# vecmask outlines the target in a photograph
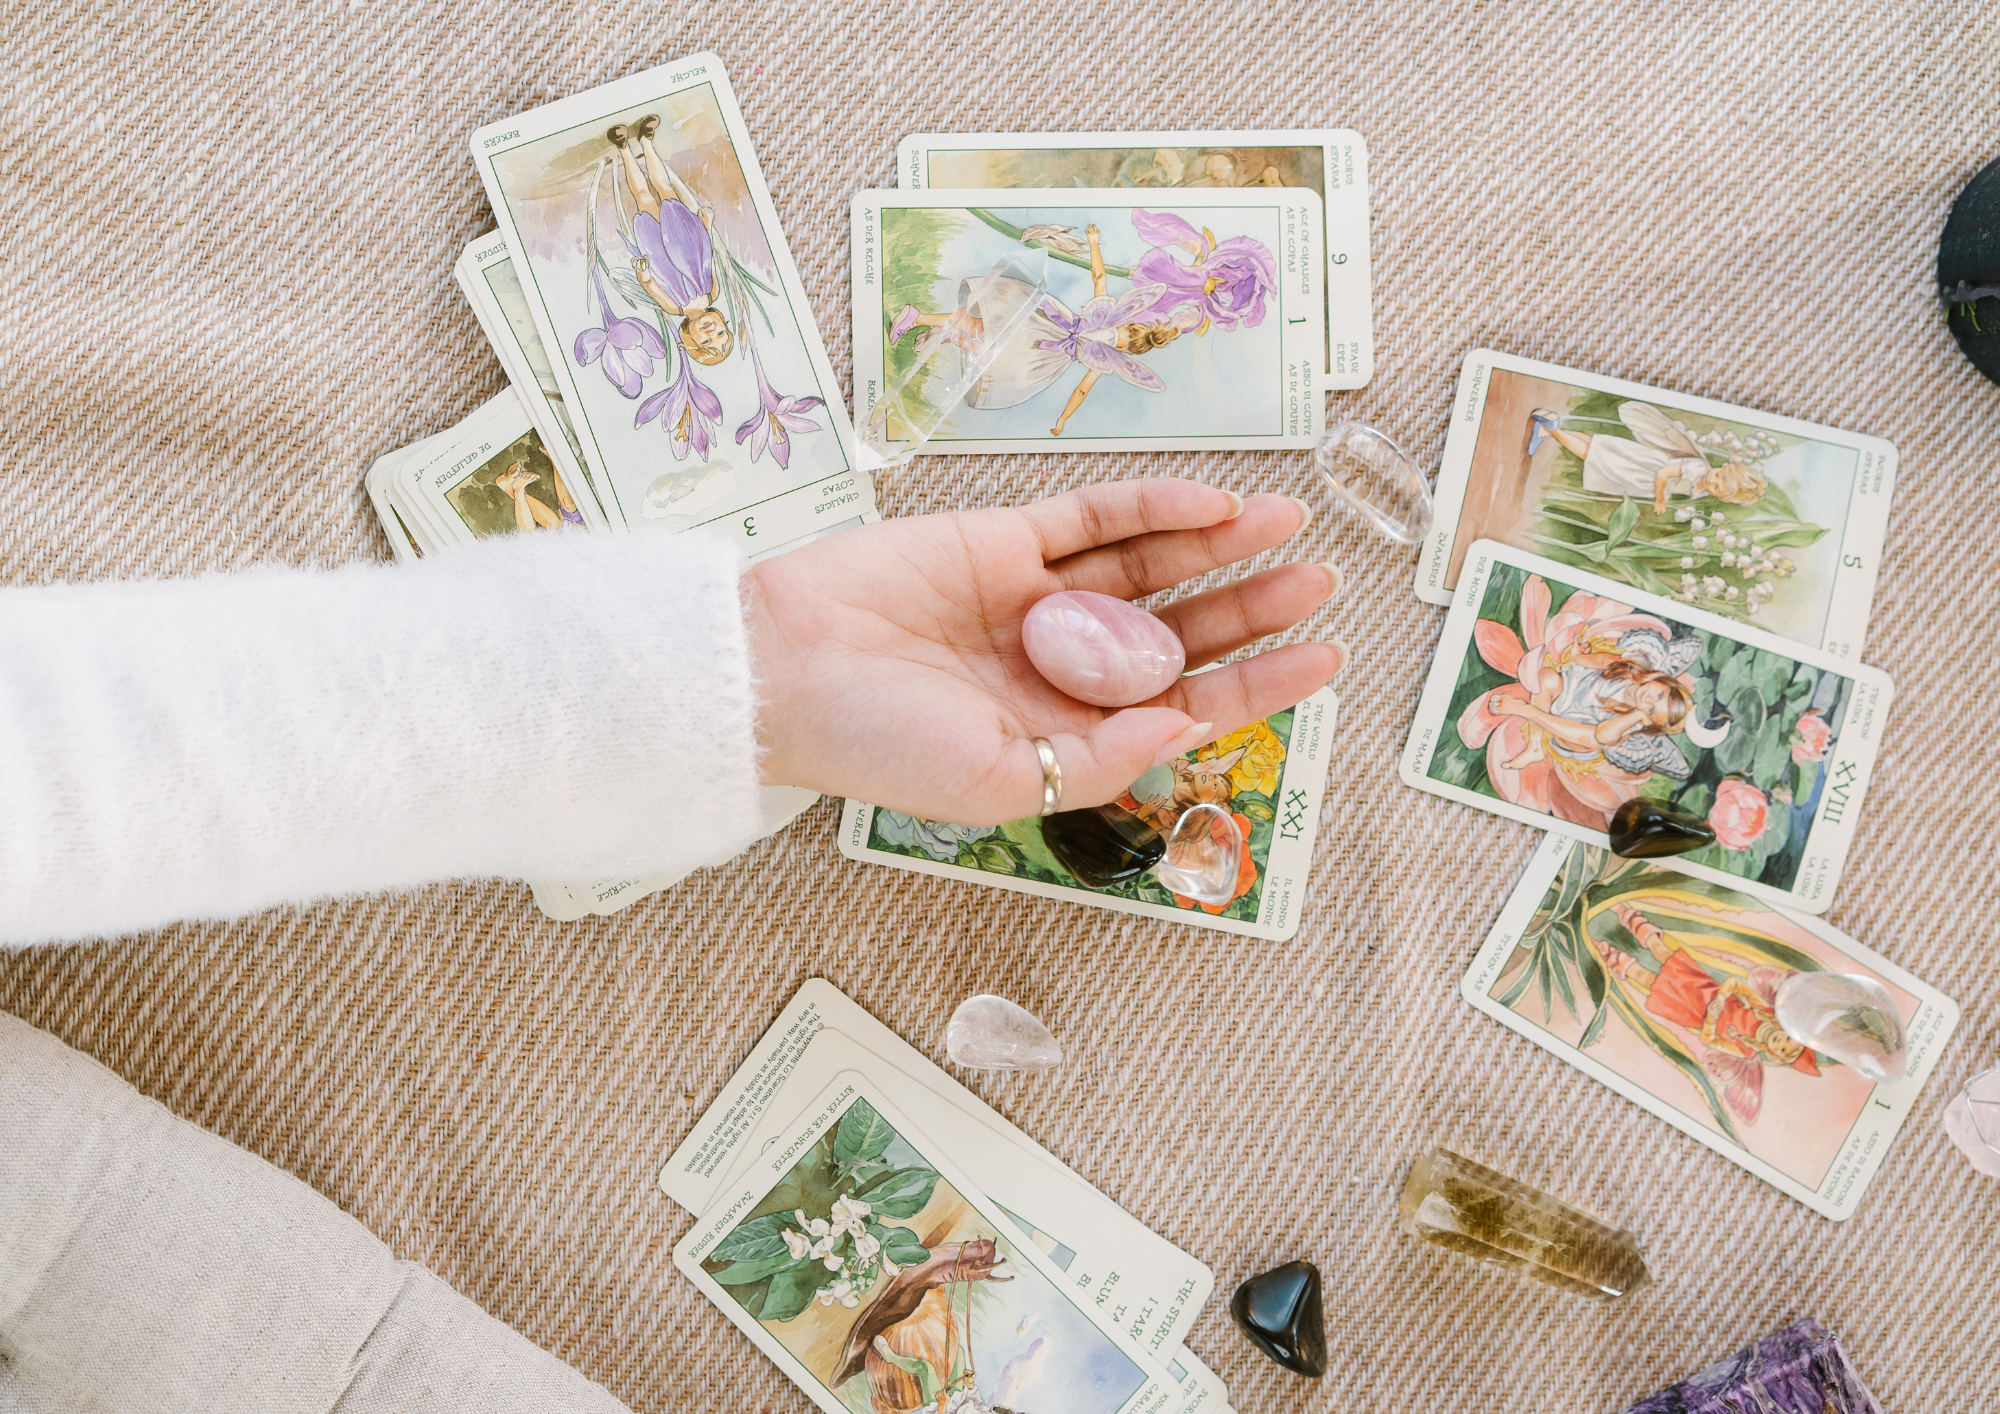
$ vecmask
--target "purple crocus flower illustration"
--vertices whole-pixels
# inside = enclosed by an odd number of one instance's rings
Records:
[[[770,386],[753,343],[750,349],[760,396],[760,409],[737,429],[735,439],[740,446],[747,438],[750,443],[750,458],[753,463],[768,449],[779,467],[789,467],[790,433],[807,433],[822,430],[818,424],[804,414],[822,405],[824,399],[814,396],[802,397],[781,395]]]
[[[1275,261],[1268,247],[1251,236],[1239,236],[1217,243],[1211,234],[1174,215],[1136,210],[1131,217],[1136,231],[1153,248],[1132,267],[1134,284],[1158,284],[1166,288],[1151,307],[1161,316],[1190,303],[1198,307],[1205,318],[1219,328],[1254,327],[1263,321],[1265,296],[1275,289]]]
[[[712,430],[722,421],[722,408],[718,395],[695,375],[692,361],[684,357],[679,360],[679,374],[664,388],[646,399],[637,410],[635,426],[645,424],[657,417],[670,438],[670,447],[676,460],[684,460],[691,448],[705,461],[713,443]]]
[[[575,341],[574,354],[579,367],[597,362],[609,382],[627,399],[639,397],[645,378],[652,376],[654,359],[665,356],[666,346],[658,330],[640,317],[614,318],[604,287],[601,270],[593,266],[592,283],[602,314],[602,328],[582,330]]]

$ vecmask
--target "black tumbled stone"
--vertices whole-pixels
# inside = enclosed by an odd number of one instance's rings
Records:
[[[1085,886],[1101,888],[1135,877],[1163,859],[1166,849],[1165,837],[1148,822],[1113,803],[1095,807],[1057,813],[1041,820],[1044,841],[1057,859]]]
[[[1641,798],[1623,802],[1612,815],[1609,833],[1611,852],[1621,857],[1632,858],[1668,856],[1686,853],[1716,842],[1715,832],[1702,818]]]
[[[1300,1259],[1246,1280],[1236,1289],[1230,1304],[1230,1315],[1254,1344],[1284,1368],[1318,1379],[1325,1374],[1327,1362],[1321,1276],[1315,1264]]]

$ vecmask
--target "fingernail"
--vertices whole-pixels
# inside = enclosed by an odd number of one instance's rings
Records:
[[[1329,577],[1331,584],[1327,597],[1330,599],[1339,593],[1344,584],[1344,574],[1337,564],[1330,562],[1319,562],[1319,566]]]
[[[1336,638],[1323,641],[1324,645],[1334,650],[1338,656],[1338,665],[1333,672],[1336,677],[1348,664],[1351,656],[1349,648],[1343,641]]]
[[[1290,497],[1300,509],[1302,518],[1300,524],[1294,534],[1304,531],[1313,523],[1316,513],[1314,506],[1310,503],[1298,497]]]
[[[1168,761],[1209,740],[1213,730],[1214,722],[1203,722],[1191,726],[1160,750],[1152,764],[1156,766]]]
[[[1224,517],[1224,521],[1230,521],[1240,517],[1244,510],[1245,504],[1244,498],[1239,494],[1225,489],[1224,494],[1230,497],[1232,504],[1232,509],[1228,515]]]

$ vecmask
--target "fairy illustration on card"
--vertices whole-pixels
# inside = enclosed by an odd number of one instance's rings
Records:
[[[1274,275],[1271,252],[1254,238],[1238,236],[1218,245],[1211,232],[1198,232],[1176,217],[1134,211],[1133,226],[1156,244],[1127,277],[1134,283],[1121,297],[1112,297],[1097,224],[1083,229],[1092,284],[1092,297],[1074,312],[1054,295],[1045,295],[1018,334],[968,394],[966,404],[975,408],[1011,408],[1039,394],[1080,364],[1083,370],[1049,433],[1059,438],[1100,377],[1108,373],[1143,391],[1158,393],[1167,388],[1162,376],[1141,359],[1187,333],[1205,334],[1213,327],[1255,327],[1264,317],[1264,300]],[[987,321],[1004,322],[1034,293],[1025,282],[1000,273],[961,280],[956,309],[927,314],[911,303],[889,325],[892,345],[919,328],[931,331],[926,337],[962,345],[980,337]],[[1045,225],[1024,230],[1024,237],[1056,249],[1075,251],[1073,227]]]
[[[811,531],[833,511],[815,491],[825,477],[848,469],[845,413],[827,400],[833,379],[725,80],[705,64],[635,76],[476,134],[473,144],[520,283],[522,301],[552,358],[551,373],[586,460],[610,482],[600,499],[613,522],[675,530],[710,524],[758,549]]]
[[[1809,1187],[1817,1186],[1855,1118],[1875,1093],[1873,1081],[1788,1034],[1778,1017],[1777,998],[1786,979],[1808,972],[1860,973],[1890,989],[1907,1021],[1918,1003],[1896,978],[1839,949],[1832,936],[1725,885],[1692,878],[1666,864],[1627,859],[1581,844],[1570,847],[1544,885],[1533,885],[1537,904],[1482,993],[1493,1003],[1516,1013],[1632,1084]]]
[[[857,314],[857,360],[872,363],[878,348],[885,381],[914,376],[921,397],[925,363],[948,349],[974,355],[1002,329],[1009,334],[951,414],[941,440],[981,444],[967,450],[1000,450],[992,443],[1035,441],[1057,449],[1085,439],[1096,445],[1211,445],[1214,438],[1266,436],[1276,446],[1295,431],[1286,418],[1298,405],[1286,351],[1323,317],[1323,308],[1302,313],[1287,306],[1279,271],[1286,239],[1297,239],[1307,201],[1257,198],[1229,204],[1139,205],[1134,197],[1091,193],[1038,194],[1034,208],[959,204],[952,193],[864,193],[880,202],[877,238],[881,249],[878,313]],[[1010,255],[1037,249],[1050,253],[1045,293],[1003,268]]]
[[[908,1135],[866,1098],[858,1098],[697,1266],[718,1298],[735,1303],[752,1319],[758,1344],[784,1351],[848,1414],[1002,1414],[1011,1409],[1054,1406],[1021,1402],[1030,1389],[1059,1395],[1059,1406],[1086,1414],[1118,1414],[1147,1382],[1147,1373],[1005,1231],[938,1170],[921,1136]]]
[[[1621,805],[1643,797],[1706,820],[1716,840],[1685,858],[1782,889],[1796,877],[1853,686],[1851,678],[1700,630],[1516,566],[1496,566],[1489,578],[1429,777],[1601,832]]]
[[[1894,449],[1882,441],[1478,349],[1468,355],[1457,399],[1467,415],[1455,418],[1437,484],[1438,524],[1419,569],[1418,597],[1447,604],[1470,544],[1486,537],[1699,609],[1852,655],[1859,649],[1893,480]]]

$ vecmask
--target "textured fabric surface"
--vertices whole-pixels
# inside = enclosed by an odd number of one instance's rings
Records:
[[[1932,284],[1936,239],[1954,192],[2000,149],[2000,20],[1958,0],[1688,7],[1641,0],[1296,6],[687,4],[126,7],[96,12],[16,3],[0,40],[0,163],[11,193],[0,314],[0,575],[15,583],[388,556],[360,490],[369,458],[462,417],[501,377],[450,281],[451,260],[491,223],[463,143],[472,126],[706,46],[728,63],[837,370],[847,367],[847,201],[892,179],[893,143],[909,130],[1352,124],[1370,141],[1378,371],[1370,388],[1332,401],[1435,459],[1461,354],[1478,343],[1890,437],[1903,462],[1869,652],[1900,688],[1857,846],[1830,919],[1962,1001],[1967,1020],[1855,1218],[1832,1225],[1461,1004],[1455,987],[1536,839],[1531,830],[1402,788],[1392,770],[1443,615],[1410,596],[1411,557],[1328,512],[1297,548],[1344,564],[1351,586],[1321,621],[1352,644],[1343,735],[1299,939],[1282,947],[843,862],[830,801],[737,861],[613,919],[547,923],[519,885],[452,886],[0,959],[0,1005],[51,1029],[171,1107],[305,1178],[385,1240],[639,1409],[800,1410],[806,1401],[669,1266],[687,1219],[652,1188],[652,1173],[799,980],[824,974],[937,1058],[950,1008],[975,989],[1005,992],[1049,1021],[1071,1059],[1043,1078],[971,1077],[973,1087],[1138,1216],[1216,1266],[1219,1297],[1189,1336],[1247,1410],[1613,1410],[1807,1313],[1827,1321],[1890,1410],[1963,1408],[1991,1384],[2000,1190],[1949,1149],[1938,1123],[1949,1090],[2000,1051],[1987,846],[2000,824],[1987,663],[2000,622],[2000,545],[1988,527],[2000,397],[1954,350]],[[1440,1141],[1640,1232],[1660,1282],[1624,1304],[1589,1306],[1418,1246],[1394,1228],[1395,1196],[1410,1158]],[[1237,488],[1313,493],[1304,455],[923,459],[882,488],[888,514],[1024,499],[1099,477],[1181,471]],[[1222,1298],[1242,1276],[1303,1255],[1327,1270],[1332,1372],[1316,1385],[1272,1367],[1229,1327]]]
[[[293,1177],[148,1101],[102,1066],[16,1018],[0,1015],[0,1325],[0,1411],[48,1414],[84,1409],[142,1414],[195,1409],[221,1414],[378,1414],[415,1409],[621,1414],[618,1402],[424,1271],[397,1258],[357,1222]]]
[[[42,586],[15,593],[0,628],[0,945],[94,936],[383,887],[480,876],[537,878],[686,870],[729,858],[762,831],[751,677],[735,550],[720,543],[603,535],[562,543],[550,536],[501,539],[401,568],[361,562],[326,574],[274,566],[180,580]],[[678,808],[684,762],[706,763],[702,814]]]

